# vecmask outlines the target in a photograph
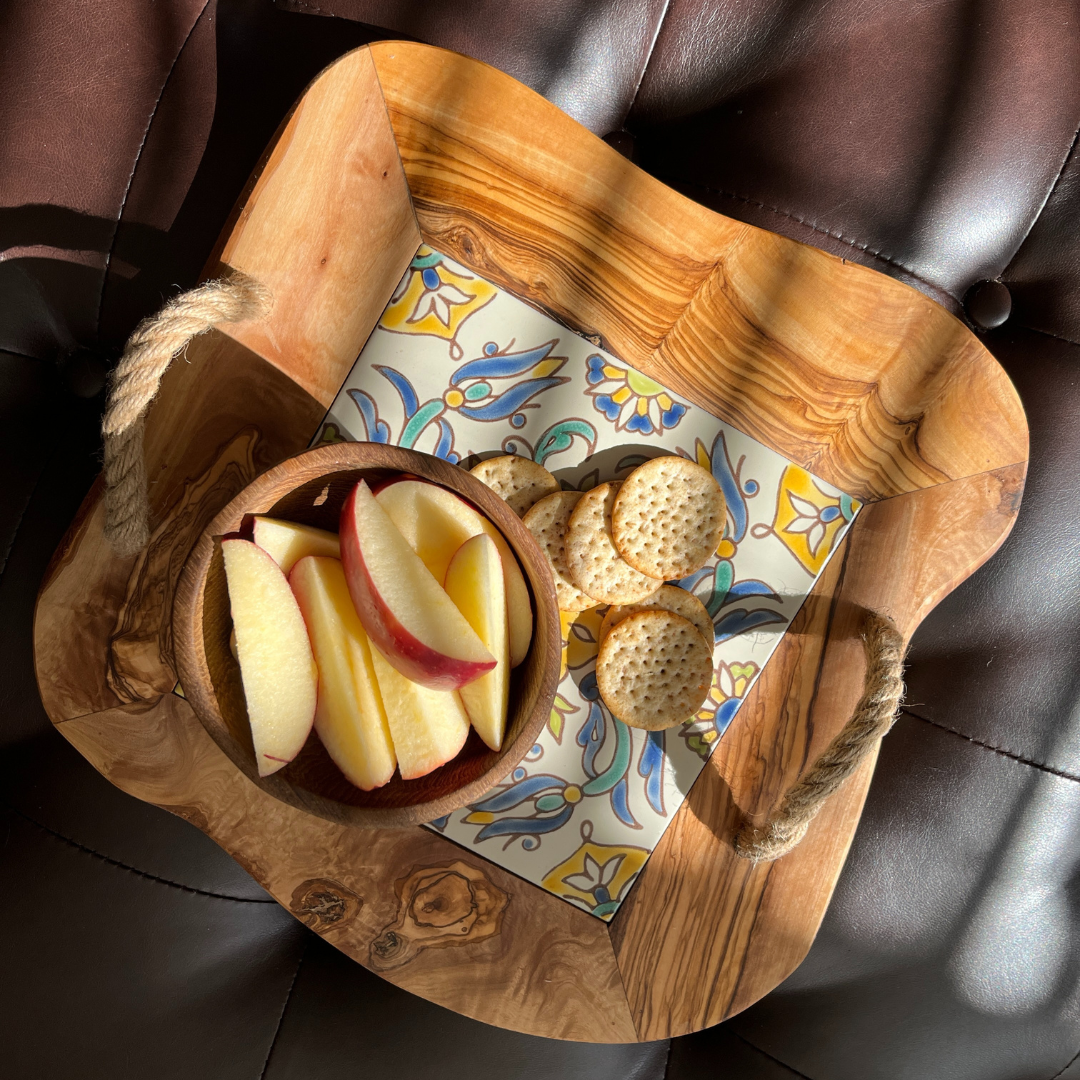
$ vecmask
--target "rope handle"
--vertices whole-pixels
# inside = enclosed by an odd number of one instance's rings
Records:
[[[239,271],[224,280],[212,280],[172,298],[158,313],[142,320],[128,340],[119,363],[110,376],[108,402],[102,426],[104,440],[105,536],[117,555],[126,557],[139,553],[149,541],[149,508],[143,446],[143,425],[147,410],[159,390],[161,380],[173,359],[186,349],[191,340],[215,327],[265,315],[270,309],[270,294],[263,285]]]
[[[858,768],[894,723],[904,691],[902,678],[905,649],[904,641],[891,618],[871,612],[866,617],[862,631],[867,663],[864,692],[851,717],[809,770],[784,796],[779,806],[761,827],[745,821],[734,838],[735,853],[740,857],[756,863],[776,860],[796,847],[806,834],[809,825],[828,799]]]

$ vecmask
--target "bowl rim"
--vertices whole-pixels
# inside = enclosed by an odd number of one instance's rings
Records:
[[[284,803],[333,822],[361,828],[401,828],[430,822],[480,799],[519,765],[549,719],[561,671],[561,626],[553,578],[546,558],[519,517],[498,495],[460,466],[422,452],[388,444],[352,441],[319,446],[286,459],[255,477],[215,515],[192,548],[178,580],[171,622],[177,675],[185,697],[205,730],[235,766],[257,786]],[[245,515],[264,513],[297,488],[334,473],[386,468],[436,483],[471,501],[500,531],[518,558],[534,601],[534,632],[530,649],[544,650],[535,702],[513,742],[505,743],[499,757],[478,777],[447,794],[404,807],[371,807],[353,806],[292,784],[278,773],[259,777],[256,763],[229,731],[218,705],[208,665],[203,634],[203,599],[217,540],[237,529]],[[523,559],[521,548],[532,551],[533,559]]]

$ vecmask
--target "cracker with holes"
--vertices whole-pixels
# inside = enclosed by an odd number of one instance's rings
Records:
[[[527,458],[516,455],[504,455],[480,462],[470,472],[506,501],[519,517],[523,517],[531,507],[543,498],[560,490],[559,481],[544,467]]]
[[[634,470],[623,483],[616,497],[612,513],[611,531],[615,546],[623,559],[640,572],[661,579],[683,578],[701,568],[714,553],[722,537],[725,521],[725,500],[721,488],[710,472],[697,464],[679,456],[665,456],[650,460]]]
[[[569,519],[565,541],[566,561],[572,582],[582,591],[599,602],[618,605],[635,603],[649,596],[662,585],[662,581],[636,570],[622,559],[615,547],[610,532],[611,512],[621,483],[613,482],[600,485],[585,493],[578,502]]]
[[[672,612],[655,609],[630,615],[612,628],[600,646],[596,664],[597,685],[600,695],[612,714],[630,726],[647,730],[662,730],[677,725],[692,716],[707,699],[713,676],[712,650],[692,622]]]
[[[599,640],[601,644],[611,629],[628,616],[647,610],[659,609],[669,611],[687,618],[700,632],[711,650],[713,646],[714,630],[712,619],[704,605],[695,595],[681,588],[665,584],[644,600],[628,605],[612,605],[604,617],[599,630]]]
[[[558,491],[539,500],[524,516],[523,523],[532,534],[551,565],[559,607],[561,611],[576,612],[596,607],[598,602],[577,588],[573,583],[566,562],[565,541],[566,529],[572,512],[583,494],[576,491]]]

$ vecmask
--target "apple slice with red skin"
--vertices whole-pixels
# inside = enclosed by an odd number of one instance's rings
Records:
[[[397,757],[401,777],[407,781],[428,774],[456,756],[465,744],[469,730],[469,719],[458,692],[434,690],[408,679],[392,666],[376,648],[372,648],[371,655]]]
[[[374,645],[397,671],[413,681],[434,690],[458,690],[493,668],[497,662],[372,494],[365,481],[360,481],[345,500],[340,521],[341,556],[349,590],[359,618]]]
[[[508,611],[511,668],[519,665],[527,655],[533,632],[533,614],[529,591],[519,564],[509,545],[496,526],[458,495],[437,484],[406,475],[387,480],[375,489],[376,498],[436,579],[442,582],[453,555],[467,539],[480,533],[486,533],[496,544],[501,560]]]
[[[339,537],[334,533],[314,527],[258,515],[252,515],[244,521],[244,529],[250,529],[250,538],[273,558],[287,576],[298,561],[307,556],[319,556],[339,558]]]
[[[465,541],[452,558],[446,572],[445,589],[497,662],[495,668],[461,690],[460,696],[473,727],[492,751],[501,749],[506,723],[510,674],[507,610],[501,560],[496,545],[489,535],[480,533]]]
[[[305,623],[298,604],[284,574],[270,555],[248,539],[225,539],[222,547],[239,664],[259,773],[263,777],[271,775],[292,760],[302,748],[312,728],[317,706],[317,671]]]
[[[332,557],[305,556],[294,565],[288,579],[308,629],[318,671],[318,702],[313,725],[332,760],[352,784],[368,792],[389,782],[398,764],[373,665],[370,642],[352,603],[341,562]]]

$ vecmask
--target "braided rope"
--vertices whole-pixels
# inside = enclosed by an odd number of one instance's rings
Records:
[[[736,855],[754,862],[773,861],[792,850],[803,838],[810,823],[830,796],[852,775],[894,723],[904,690],[902,676],[905,647],[903,639],[891,619],[874,613],[868,613],[863,631],[867,662],[864,692],[852,716],[810,769],[785,795],[779,807],[761,827],[746,821],[735,836],[734,844]]]
[[[109,399],[102,426],[104,439],[105,537],[119,556],[130,556],[140,551],[149,540],[149,509],[143,447],[143,428],[146,412],[157,393],[162,377],[172,361],[193,339],[217,326],[264,315],[270,308],[270,296],[264,285],[237,271],[229,279],[211,281],[171,299],[160,312],[143,320],[128,339],[122,358],[109,379]]]

